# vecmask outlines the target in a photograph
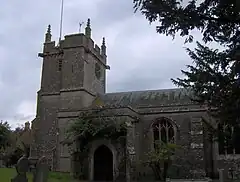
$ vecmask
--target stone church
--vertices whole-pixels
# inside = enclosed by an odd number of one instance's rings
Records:
[[[229,168],[236,172],[239,168],[233,165],[232,160],[236,161],[239,157],[240,149],[239,145],[233,145],[229,148],[213,139],[209,130],[209,126],[217,127],[213,118],[208,115],[205,108],[193,103],[189,98],[189,94],[186,90],[180,89],[165,89],[110,93],[106,93],[106,70],[111,68],[107,65],[107,58],[106,47],[104,37],[101,46],[96,45],[91,37],[91,31],[90,22],[89,18],[84,33],[66,35],[57,46],[51,38],[51,29],[50,24],[45,35],[45,41],[43,45],[43,52],[38,55],[43,59],[42,68],[41,87],[37,94],[37,107],[36,116],[32,123],[34,141],[31,147],[31,156],[34,157],[45,155],[48,159],[51,169],[55,171],[72,172],[73,165],[70,153],[67,146],[60,144],[64,139],[64,134],[68,125],[74,118],[78,118],[80,113],[94,108],[99,102],[106,111],[110,110],[119,118],[126,118],[130,123],[127,136],[127,143],[131,146],[131,150],[130,154],[135,166],[133,172],[128,165],[125,170],[127,178],[131,178],[133,173],[143,177],[149,177],[153,176],[153,172],[147,167],[142,165],[139,161],[143,159],[146,152],[154,147],[154,141],[159,140],[166,142],[173,142],[181,146],[181,150],[175,154],[171,167],[173,178],[200,178],[206,176],[213,177],[218,174],[218,170],[223,168],[225,177],[229,177]],[[119,157],[122,150],[116,144],[104,139],[100,139],[91,143],[91,148],[88,155],[87,174],[89,180],[96,180],[106,179],[106,175],[111,180],[116,179],[119,174],[118,168],[119,162]],[[99,160],[103,163],[98,165]],[[136,122],[135,118],[139,118]]]

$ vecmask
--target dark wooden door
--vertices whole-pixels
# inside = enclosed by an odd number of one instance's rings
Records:
[[[112,181],[113,179],[113,155],[111,151],[107,146],[103,145],[99,147],[98,147],[95,152],[94,155],[94,181]]]

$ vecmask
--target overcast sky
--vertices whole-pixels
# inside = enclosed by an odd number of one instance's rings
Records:
[[[111,70],[107,72],[107,92],[139,90],[170,88],[174,87],[169,78],[175,78],[181,75],[180,70],[185,68],[185,66],[191,62],[183,47],[185,47],[183,39],[177,38],[173,41],[171,37],[167,37],[157,34],[154,25],[150,26],[146,19],[142,15],[133,13],[133,7],[132,0],[65,0],[63,27],[63,34],[68,34],[77,33],[79,29],[79,22],[85,21],[91,17],[92,34],[93,38],[96,43],[100,44],[103,36],[106,37],[108,60]],[[9,121],[13,126],[26,121],[30,121],[35,117],[36,103],[36,93],[40,87],[40,82],[42,59],[37,57],[38,52],[42,52],[42,45],[48,24],[52,24],[52,29],[53,39],[58,40],[59,33],[60,5],[62,0],[24,0],[20,1],[12,0],[2,1],[0,8],[0,20],[1,24],[0,33],[0,93],[0,119]]]

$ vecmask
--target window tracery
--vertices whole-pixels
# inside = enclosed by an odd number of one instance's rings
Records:
[[[219,130],[218,137],[218,145],[219,153],[220,155],[235,154],[240,154],[240,146],[238,143],[238,142],[240,139],[240,127],[235,127],[227,125],[220,125],[219,123],[218,128],[218,132]]]
[[[162,118],[153,123],[152,127],[153,133],[154,144],[154,148],[156,148],[156,144],[159,143],[174,143],[175,138],[175,134],[173,125],[170,123],[168,119]]]

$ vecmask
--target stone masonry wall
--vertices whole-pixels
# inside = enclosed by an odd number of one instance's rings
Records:
[[[58,165],[57,170],[59,171],[70,172],[71,170],[71,165],[70,156],[71,158],[68,148],[68,146],[66,145],[61,144],[64,139],[66,139],[66,132],[71,123],[77,118],[77,115],[76,113],[75,116],[76,118],[72,117],[68,118],[62,117],[58,117],[58,126],[59,130],[58,145],[57,144],[58,150]]]
[[[46,155],[54,169],[56,169],[60,153],[56,147],[58,142],[57,139],[58,129],[58,112],[63,111],[75,111],[83,107],[88,107],[92,102],[94,98],[94,94],[90,92],[96,92],[102,90],[105,92],[105,88],[103,90],[102,86],[98,86],[98,82],[93,82],[95,78],[87,81],[87,83],[83,81],[87,77],[92,78],[95,74],[95,67],[91,66],[83,66],[86,65],[94,65],[96,60],[95,61],[94,54],[97,59],[102,59],[104,65],[106,62],[105,57],[100,55],[100,49],[94,43],[91,38],[87,37],[83,34],[78,34],[65,36],[64,40],[60,41],[60,46],[56,46],[54,41],[51,41],[50,27],[47,34],[46,33],[47,38],[43,48],[43,53],[39,53],[39,56],[43,58],[42,78],[41,83],[41,88],[38,94],[37,115],[34,121],[35,128],[35,142],[36,146],[35,148],[38,152],[37,156]],[[104,86],[105,86],[105,68],[101,71],[103,72]],[[91,55],[93,56],[85,56],[87,55]]]
[[[87,53],[89,54],[85,54],[86,60],[88,60],[88,62],[85,62],[84,68],[85,72],[84,82],[85,88],[94,93],[98,93],[103,94],[105,93],[106,79],[105,66],[102,62],[102,60],[100,60],[92,55],[93,54]],[[98,71],[97,67],[98,65],[99,69]],[[97,74],[99,74],[99,78],[98,76]],[[97,73],[98,72],[100,73]]]
[[[35,126],[35,142],[37,145],[38,157],[45,155],[53,169],[56,168],[56,156],[54,160],[53,157],[54,155],[55,157],[55,153],[57,141],[57,135],[58,131],[57,122],[57,113],[59,102],[59,97],[58,95],[52,96],[41,96],[41,99],[39,99],[40,104],[39,102],[38,104],[40,105],[39,114],[36,121]]]
[[[205,170],[204,160],[203,141],[203,133],[201,121],[199,116],[202,113],[187,113],[189,112],[177,113],[179,112],[173,113],[171,113],[145,114],[142,118],[144,125],[143,139],[141,149],[141,153],[142,153],[141,157],[144,161],[144,155],[149,149],[153,147],[152,142],[153,144],[153,138],[150,126],[153,121],[158,118],[165,117],[171,120],[173,124],[176,128],[176,142],[182,149],[178,150],[174,158],[172,167],[170,169],[170,174],[172,178],[189,178],[193,177],[198,178],[204,176]],[[153,176],[152,170],[143,168],[143,175],[148,176]],[[190,175],[192,173],[195,175]]]
[[[41,56],[39,57],[43,57],[42,73],[41,80],[41,92],[48,93],[48,94],[53,93],[59,93],[61,85],[61,72],[59,69],[59,60],[63,60],[62,59],[63,54],[56,48],[54,48],[54,46],[55,42],[51,42],[49,43],[45,43],[44,46],[44,53],[41,53],[45,55],[44,56],[40,54]]]
[[[203,178],[205,175],[204,155],[204,148],[203,143],[204,145],[203,136],[203,126],[202,119],[198,117],[193,117],[191,121],[191,132],[190,130],[191,138],[191,148],[190,152],[193,154],[194,158],[192,159],[194,162],[194,168],[190,171],[196,179],[197,178]]]
[[[77,48],[72,48],[64,49],[63,47],[64,54],[63,58],[62,71],[62,75],[61,79],[62,81],[61,86],[61,90],[70,90],[75,88],[79,88],[83,87],[84,77],[84,61],[82,57],[84,54],[84,49],[81,47],[75,47]]]

